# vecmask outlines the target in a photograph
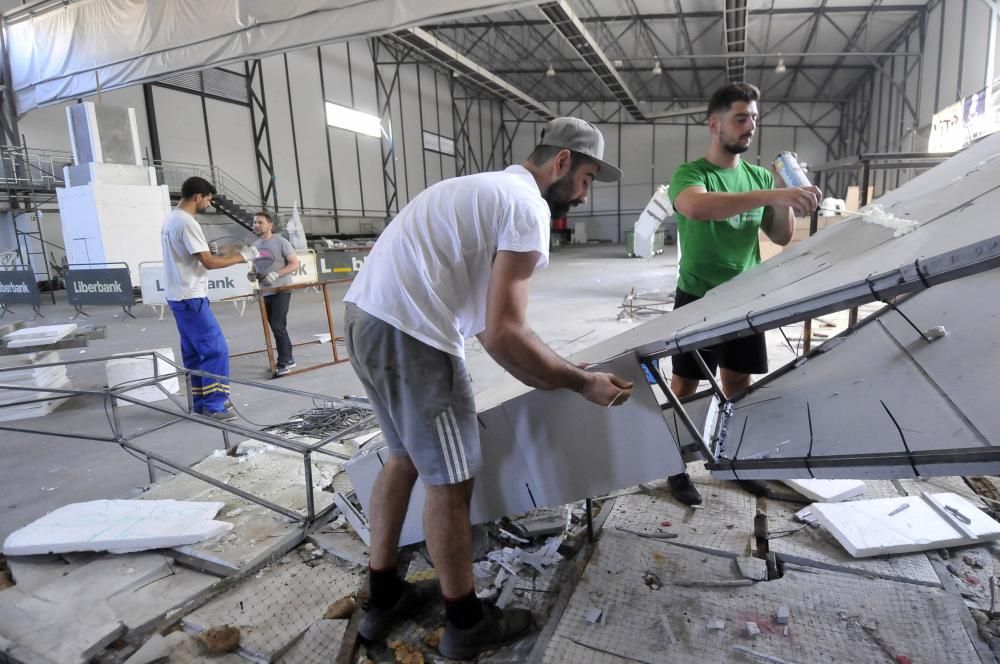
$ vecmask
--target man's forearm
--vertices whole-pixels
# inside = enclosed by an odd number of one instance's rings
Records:
[[[725,219],[770,204],[772,190],[759,190],[748,192],[733,193],[723,192],[705,192],[692,194],[684,209],[678,208],[682,214],[695,221],[707,221]]]
[[[232,256],[217,256],[206,252],[204,255],[203,266],[207,269],[221,269],[229,267],[233,265],[246,262],[244,258],[239,254]]]
[[[792,208],[785,206],[767,206],[765,210],[764,218],[761,228],[770,240],[776,244],[783,246],[787,245],[791,240],[794,230],[795,216]]]
[[[553,351],[531,330],[524,325],[499,331],[492,336],[484,335],[485,339],[484,347],[494,359],[517,379],[532,387],[545,390],[564,388],[580,392],[588,381],[588,373],[566,361]]]

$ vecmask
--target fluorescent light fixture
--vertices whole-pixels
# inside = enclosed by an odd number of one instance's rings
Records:
[[[775,68],[775,73],[782,74],[786,72],[786,67],[783,58],[779,57],[779,61]]]
[[[547,77],[553,77],[556,75],[556,71],[554,69],[553,65],[550,63],[545,73]]]
[[[326,102],[326,113],[328,125],[352,131],[377,138],[382,136],[382,130],[381,119],[377,116],[328,102]]]
[[[654,75],[658,75],[662,74],[662,69],[660,61],[656,60],[651,70]]]

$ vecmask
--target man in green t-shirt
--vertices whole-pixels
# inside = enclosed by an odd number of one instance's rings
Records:
[[[785,245],[791,240],[795,214],[808,215],[817,207],[822,192],[816,187],[783,187],[772,171],[743,161],[739,156],[749,148],[757,126],[759,90],[749,83],[729,83],[715,92],[708,105],[708,125],[712,140],[704,158],[680,165],[670,181],[669,194],[675,209],[680,249],[679,273],[674,306],[679,307],[701,298],[708,291],[760,263],[758,230],[762,230],[775,244]],[[720,367],[721,386],[728,399],[749,388],[752,374],[766,373],[768,369],[764,334],[728,341],[700,351],[711,372]],[[689,353],[673,357],[672,391],[681,398],[694,394],[704,376],[693,355]],[[689,505],[701,504],[701,497],[686,473],[668,478],[675,498]],[[766,485],[760,482],[742,482],[747,489],[758,494],[766,494]]]

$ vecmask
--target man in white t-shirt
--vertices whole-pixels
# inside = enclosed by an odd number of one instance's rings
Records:
[[[204,372],[213,376],[191,375],[193,412],[222,421],[235,419],[235,413],[227,405],[229,398],[229,353],[227,343],[220,327],[210,308],[208,298],[208,270],[224,268],[259,257],[260,253],[252,247],[245,248],[235,256],[217,256],[210,252],[204,233],[195,216],[208,208],[216,191],[212,184],[200,177],[191,177],[183,182],[179,205],[166,216],[161,229],[161,238],[168,305],[174,317],[181,339],[181,353],[185,369]]]
[[[520,638],[530,627],[530,612],[517,609],[501,610],[477,599],[473,583],[469,508],[474,478],[481,464],[478,424],[471,381],[464,363],[464,339],[477,335],[487,352],[516,378],[537,389],[572,389],[599,406],[619,405],[631,396],[632,383],[608,373],[586,371],[561,358],[534,334],[526,322],[528,290],[533,271],[547,264],[551,220],[584,201],[592,180],[618,181],[622,171],[603,161],[604,138],[596,127],[579,119],[563,117],[547,123],[539,145],[524,163],[503,170],[444,180],[418,194],[384,230],[346,296],[346,349],[372,403],[390,453],[374,486],[369,517],[371,525],[370,600],[358,632],[368,640],[381,640],[395,624],[417,612],[435,589],[405,583],[397,572],[398,542],[412,487],[419,476],[428,492],[424,512],[425,536],[445,601],[446,627],[439,649],[444,656],[462,660]]]

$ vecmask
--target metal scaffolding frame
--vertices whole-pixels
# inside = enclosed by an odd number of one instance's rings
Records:
[[[78,396],[101,399],[109,427],[109,435],[93,435],[52,431],[0,423],[0,431],[53,436],[117,444],[125,451],[146,461],[150,482],[155,482],[157,466],[188,475],[307,525],[318,521],[337,508],[334,504],[316,511],[312,486],[312,459],[314,455],[322,455],[345,461],[351,457],[326,447],[372,427],[374,420],[374,413],[314,443],[306,443],[234,423],[219,421],[193,413],[191,377],[196,376],[219,379],[267,391],[294,395],[326,403],[369,409],[367,404],[294,389],[188,369],[154,351],[140,351],[108,357],[100,357],[31,365],[34,368],[66,367],[107,362],[112,359],[149,358],[153,365],[154,374],[152,378],[96,389],[36,387],[2,384],[4,374],[24,369],[20,367],[0,368],[0,390],[41,393],[46,396],[25,399],[0,405],[0,409]],[[229,438],[233,434],[254,439],[303,456],[306,511],[305,515],[289,509],[202,473],[180,462],[134,444],[137,439],[181,422],[191,422],[220,433],[224,448],[231,453],[236,453]],[[118,410],[120,400],[173,418],[142,431],[128,432],[123,425]],[[136,389],[153,385],[166,395],[172,407],[143,401],[127,393]],[[185,400],[167,391],[161,383],[178,377],[186,383],[187,392]],[[160,373],[160,362],[172,368],[168,373]]]

